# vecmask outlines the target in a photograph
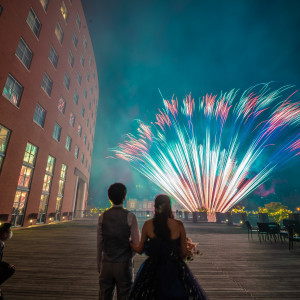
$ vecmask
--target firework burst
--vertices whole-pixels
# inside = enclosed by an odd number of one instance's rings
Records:
[[[286,163],[293,157],[300,154],[300,103],[290,100],[294,93],[285,99],[283,95],[291,86],[287,86],[272,91],[266,83],[260,87],[250,88],[239,96],[239,92],[235,90],[218,95],[207,95],[196,101],[189,95],[185,97],[180,105],[178,99],[164,100],[164,108],[159,110],[155,121],[149,126],[140,121],[137,136],[128,134],[125,140],[114,150],[116,157],[126,160],[136,169],[168,194],[189,211],[196,211],[204,207],[210,212],[225,212],[245,197],[270,177],[272,172]]]

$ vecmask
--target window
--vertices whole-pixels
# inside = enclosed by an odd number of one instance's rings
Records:
[[[2,95],[6,98],[12,103],[16,106],[19,106],[20,100],[23,90],[23,86],[20,85],[16,80],[16,79],[9,74],[5,85],[3,91]]]
[[[73,32],[72,39],[73,42],[75,47],[77,47],[78,41],[78,39],[75,32]]]
[[[89,152],[90,145],[89,141],[88,144],[87,149]]]
[[[48,96],[50,96],[51,95],[52,87],[53,84],[51,79],[50,78],[47,73],[44,73],[42,84],[41,88],[45,91]]]
[[[87,74],[86,77],[88,83],[90,79],[90,75],[88,71],[87,70]]]
[[[44,178],[43,186],[42,190],[42,194],[49,194],[52,180],[53,174],[54,174],[55,158],[50,155],[48,157],[47,163],[46,170]]]
[[[37,147],[36,147],[29,143],[27,143],[24,157],[23,162],[20,173],[18,183],[18,187],[15,196],[12,210],[12,214],[11,223],[15,226],[22,225],[25,212],[26,203],[28,192],[30,189],[31,180],[33,173],[37,152]]]
[[[0,16],[1,16],[3,9],[3,8],[0,4]]]
[[[45,117],[46,115],[46,111],[43,107],[38,104],[37,103],[33,119],[34,123],[35,122],[42,127],[44,126]]]
[[[60,221],[61,217],[61,211],[63,199],[63,197],[59,196],[58,195],[56,202],[56,208],[55,219],[56,221]],[[64,220],[64,217],[63,218]]]
[[[91,102],[90,100],[88,106],[89,110],[91,110]]]
[[[22,38],[21,38],[18,45],[16,52],[16,55],[25,66],[28,70],[29,69],[32,59],[33,55],[32,51],[30,49]]]
[[[66,102],[61,96],[58,102],[58,109],[63,115],[65,111]]]
[[[69,14],[64,2],[65,1],[63,1],[60,9],[63,17],[65,21],[66,23],[68,18],[68,14]]]
[[[82,132],[82,128],[81,125],[78,125],[78,127],[77,132],[79,137],[81,137]]]
[[[67,166],[63,164],[62,165],[60,176],[61,179],[66,180]]]
[[[81,85],[82,77],[79,71],[77,74],[77,80],[79,84],[80,85]]]
[[[75,149],[75,150],[74,154],[75,158],[78,158],[79,154],[79,148],[76,144]]]
[[[46,192],[49,193],[50,189],[51,182],[52,176],[50,175],[45,174],[44,179],[42,190],[42,192]]]
[[[81,27],[81,21],[79,15],[77,14],[76,19],[76,21],[79,31]]]
[[[46,221],[46,217],[48,206],[49,197],[51,178],[52,180],[51,176],[47,175],[45,175],[44,180],[45,183],[45,179],[47,183],[47,180],[46,176],[50,178],[49,179],[48,186],[47,184],[45,188],[43,185],[43,188],[40,200],[39,209],[39,216],[37,219],[37,223],[45,223]]]
[[[81,162],[83,165],[84,161],[84,154],[82,152],[81,158]]]
[[[92,57],[90,55],[89,60],[89,65],[91,65],[92,61]]]
[[[87,158],[85,161],[85,168],[87,168]]]
[[[66,141],[65,147],[69,152],[71,148],[71,146],[72,140],[70,136],[67,136]]]
[[[49,56],[48,57],[51,62],[55,68],[57,67],[58,59],[58,55],[54,48],[53,47],[52,45],[50,48]]]
[[[85,136],[84,134],[84,144],[86,144],[87,138],[86,134]]]
[[[35,13],[33,9],[31,8],[28,15],[27,20],[27,22],[29,26],[37,38],[39,36],[41,28],[41,24]]]
[[[80,62],[82,66],[83,67],[84,67],[85,61],[84,57],[82,54],[80,57]]]
[[[27,143],[25,152],[23,160],[23,163],[27,165],[33,166],[35,165],[35,161],[37,154],[37,147],[29,143]]]
[[[18,186],[20,187],[24,187],[28,188],[30,184],[31,177],[32,175],[33,169],[24,165],[22,165],[18,181]]]
[[[74,64],[74,59],[73,55],[71,51],[69,51],[68,60],[69,63],[72,68],[73,68]]]
[[[70,113],[70,117],[69,122],[72,127],[74,127],[75,123],[75,115],[72,113]]]
[[[48,174],[53,174],[54,167],[55,163],[55,158],[49,155],[48,157],[46,169],[46,172],[50,173]]]
[[[83,40],[83,45],[86,50],[87,47],[87,42],[85,36]]]
[[[85,112],[85,108],[86,107],[82,106],[81,113],[82,117],[84,117]]]
[[[63,197],[64,191],[65,182],[66,178],[67,166],[64,164],[62,164],[62,166],[61,170],[59,183],[58,194],[56,202],[56,214],[55,218],[56,220],[60,220],[61,210]]]
[[[89,125],[89,118],[87,117],[86,124],[87,128]]]
[[[91,94],[93,94],[93,87],[91,87]]]
[[[48,2],[48,0],[40,0],[40,2],[42,6],[45,11],[47,10]]]
[[[59,184],[58,193],[59,195],[63,195],[64,189],[64,180],[59,180]]]
[[[66,88],[69,90],[70,84],[70,78],[68,74],[66,72],[64,76],[64,81],[63,82]]]
[[[76,105],[78,104],[79,96],[77,92],[75,90],[74,94],[73,99]]]
[[[5,155],[8,142],[10,133],[10,130],[1,125],[0,126],[0,171],[4,160]]]
[[[48,73],[44,73],[44,74],[41,87],[47,94],[49,96],[51,95],[52,87],[53,84],[51,79],[50,78],[47,74]]]
[[[61,132],[61,128],[56,122],[54,125],[53,136],[53,138],[58,141],[60,141]]]
[[[60,25],[59,22],[56,24],[55,33],[55,34],[57,38],[60,43],[61,44],[62,44],[63,38],[64,35]]]
[[[87,98],[87,89],[84,90],[84,96],[86,100]]]
[[[27,196],[29,189],[28,187],[27,191],[19,190],[17,190],[15,196],[12,210],[12,214],[11,223],[15,226],[20,226],[23,224],[23,220],[25,211]]]

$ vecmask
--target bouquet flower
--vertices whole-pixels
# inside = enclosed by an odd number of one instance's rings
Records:
[[[187,249],[189,254],[188,255],[186,259],[188,260],[186,261],[191,261],[193,260],[195,255],[203,255],[203,253],[199,252],[200,251],[196,249],[198,244],[199,243],[194,243],[191,238],[186,237],[188,238],[186,239],[187,243]]]

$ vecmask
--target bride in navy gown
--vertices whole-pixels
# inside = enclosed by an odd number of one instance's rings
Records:
[[[175,220],[172,212],[170,198],[166,195],[157,195],[155,199],[155,213],[154,218],[146,221],[142,229],[142,234],[140,244],[138,245],[131,244],[132,249],[138,253],[144,252],[148,257],[141,266],[132,287],[129,298],[131,300],[169,300],[173,299],[184,300],[192,300],[207,299],[206,295],[184,261],[185,258],[191,254],[187,248],[186,235],[185,229],[183,223],[179,220]]]

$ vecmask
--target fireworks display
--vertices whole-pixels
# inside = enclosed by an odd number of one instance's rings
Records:
[[[244,93],[234,90],[218,95],[207,95],[196,101],[189,95],[184,98],[181,105],[177,99],[164,100],[164,108],[159,110],[155,121],[148,126],[139,120],[138,135],[127,134],[125,141],[114,150],[116,157],[126,160],[137,170],[158,186],[189,211],[197,211],[201,208],[205,208],[210,212],[225,212],[249,194],[269,178],[272,172],[285,164],[292,158],[300,154],[300,103],[293,100],[296,92],[284,96],[291,87],[287,86],[274,90],[270,90],[269,85],[265,84],[248,89]]]

